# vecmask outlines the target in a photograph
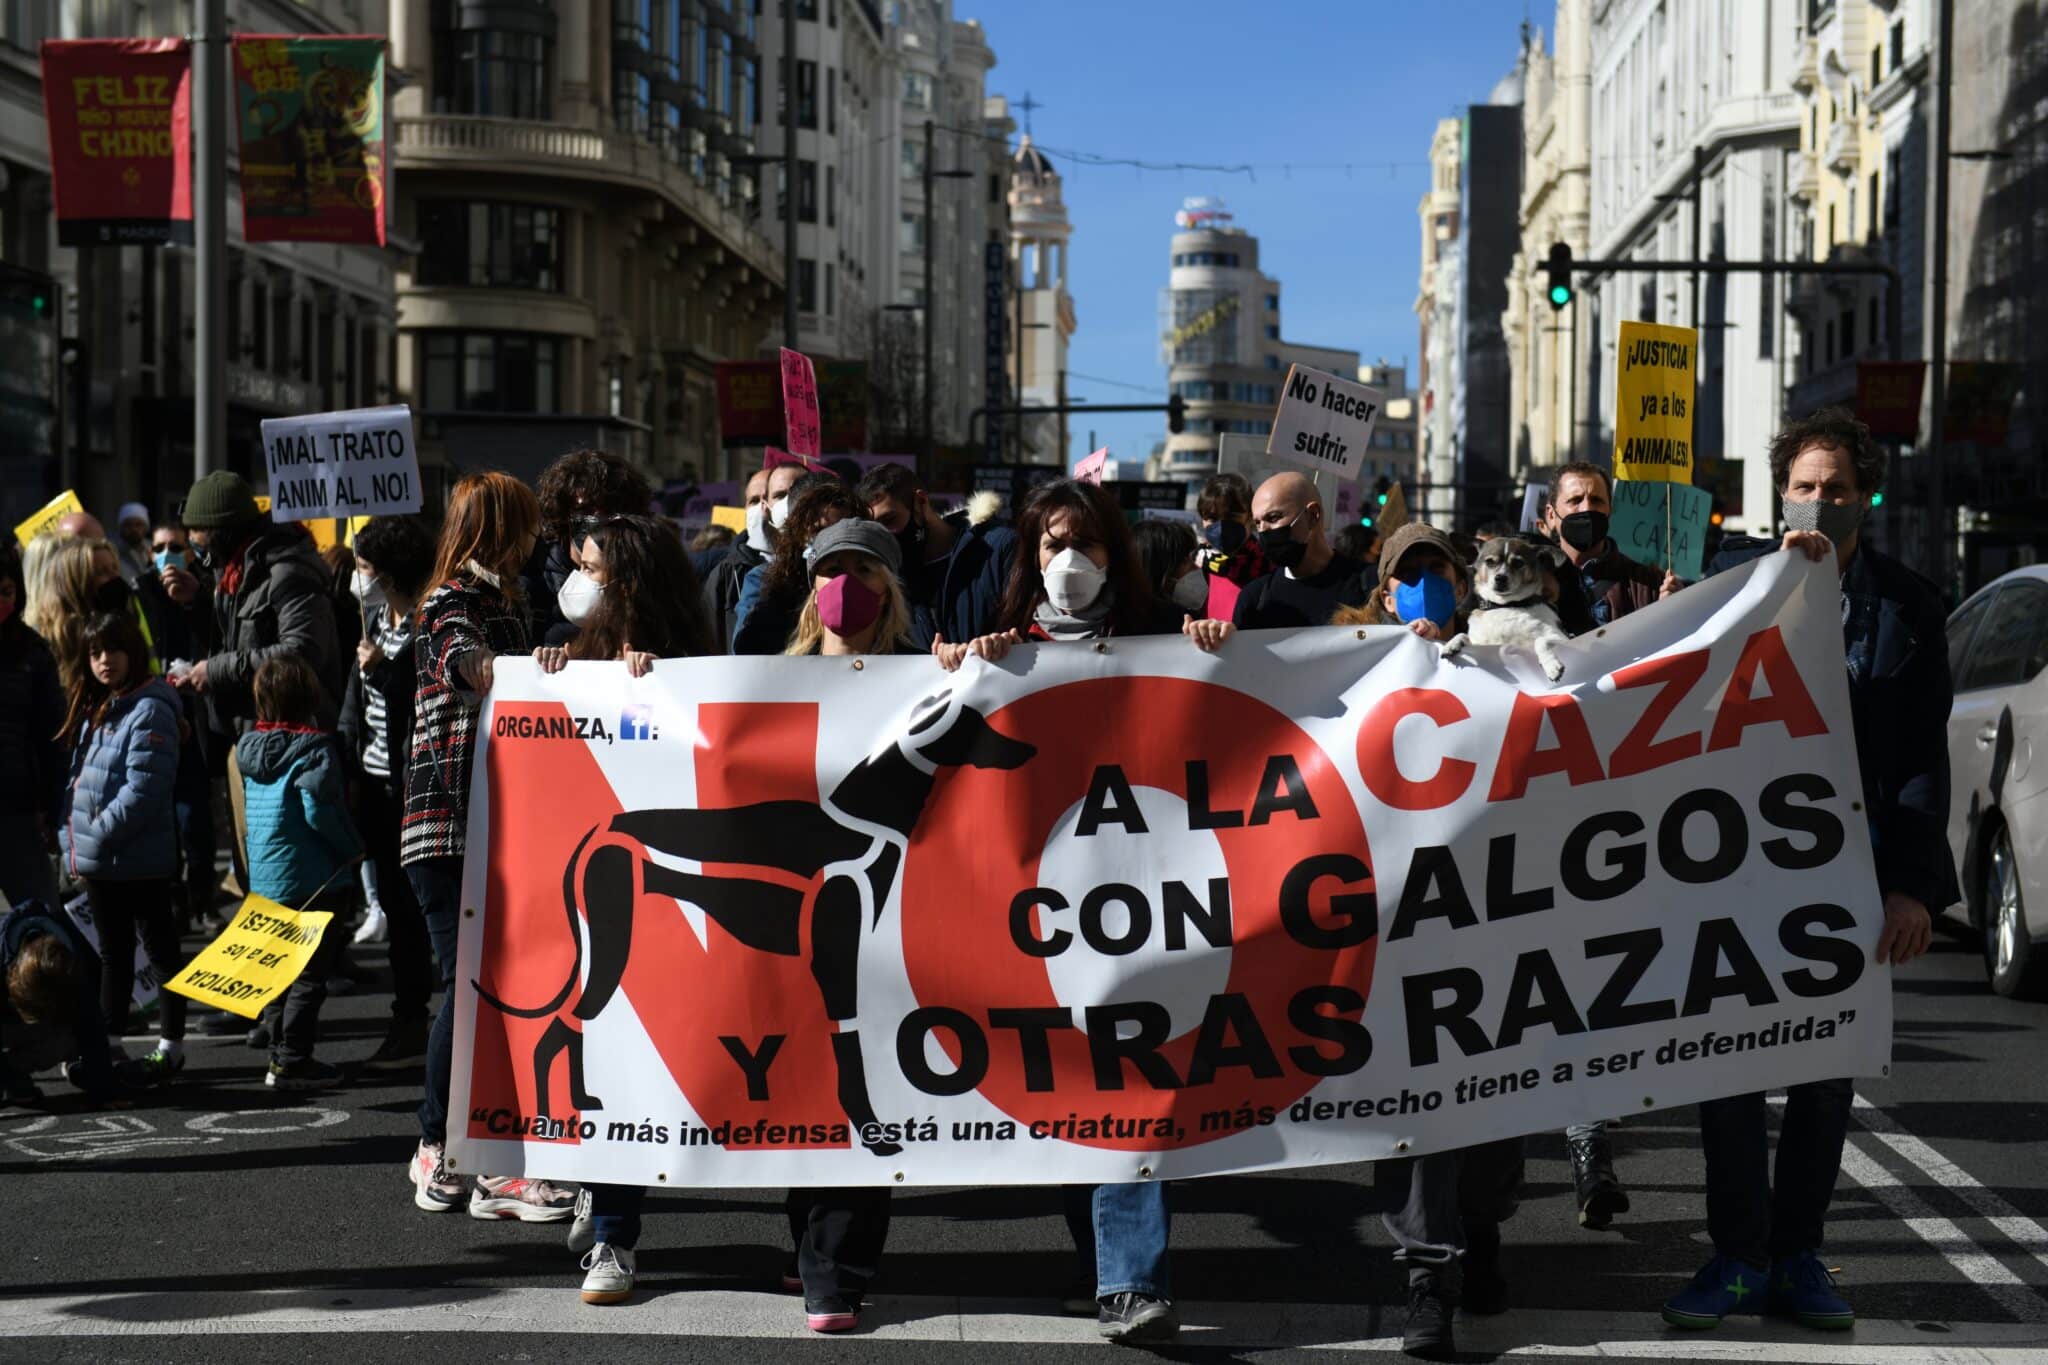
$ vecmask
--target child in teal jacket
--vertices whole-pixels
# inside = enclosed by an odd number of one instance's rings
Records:
[[[295,910],[343,908],[358,881],[350,872],[362,857],[362,844],[348,816],[343,757],[335,734],[315,727],[323,691],[309,663],[294,655],[278,655],[263,663],[254,682],[258,727],[238,740],[236,756],[243,780],[250,892]],[[340,1069],[314,1059],[319,1012],[327,993],[327,980],[348,940],[331,922],[310,962],[280,1000],[264,1010],[272,1054],[265,1085],[284,1091],[322,1090],[339,1082]]]

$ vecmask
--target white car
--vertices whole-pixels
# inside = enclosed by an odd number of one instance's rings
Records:
[[[1951,788],[1949,831],[1970,923],[1983,931],[1987,975],[1994,990],[2005,997],[2048,998],[2048,827],[2048,565],[2009,572],[1973,595],[1950,617],[1947,632],[1954,696],[1949,725]]]

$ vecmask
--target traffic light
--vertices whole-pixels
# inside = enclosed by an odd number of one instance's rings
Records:
[[[1173,394],[1169,399],[1167,406],[1167,423],[1170,434],[1179,434],[1183,432],[1185,424],[1185,400],[1180,394]]]
[[[1387,504],[1392,485],[1389,477],[1382,476],[1377,479],[1375,484],[1376,506],[1383,507]]]
[[[1573,296],[1572,272],[1573,256],[1571,248],[1566,244],[1560,242],[1554,244],[1550,250],[1546,266],[1548,287],[1547,294],[1553,310],[1560,310],[1572,302]]]
[[[1881,491],[1872,494],[1870,501],[1870,506],[1874,509],[1882,506],[1884,499],[1884,495]]]

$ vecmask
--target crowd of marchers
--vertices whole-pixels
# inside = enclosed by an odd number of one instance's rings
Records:
[[[553,464],[533,488],[501,472],[462,478],[436,519],[379,516],[324,551],[302,524],[273,522],[242,477],[210,473],[165,517],[124,505],[112,536],[82,512],[0,557],[0,887],[11,907],[0,935],[7,989],[0,1024],[6,1102],[37,1104],[42,1073],[60,1074],[98,1103],[131,1104],[179,1081],[188,1031],[240,1035],[268,1055],[259,1083],[283,1091],[325,1090],[360,1074],[419,1080],[418,1140],[405,1170],[417,1209],[567,1225],[587,1304],[619,1304],[633,1293],[643,1189],[455,1173],[447,1159],[456,935],[477,722],[499,658],[621,661],[637,676],[661,659],[730,655],[924,655],[935,669],[1112,637],[1181,635],[1190,649],[1229,650],[1235,630],[1381,625],[1450,643],[1476,608],[1536,607],[1568,635],[1589,632],[1686,589],[1677,577],[1623,555],[1609,532],[1610,477],[1590,463],[1559,470],[1537,530],[1336,527],[1309,477],[1211,478],[1197,503],[1201,526],[1127,518],[1106,490],[1064,478],[1036,487],[1013,512],[986,498],[943,516],[911,468],[885,465],[854,484],[795,462],[762,469],[746,485],[744,535],[710,530],[686,546],[639,474],[613,455],[578,450]],[[1784,429],[1768,452],[1788,528],[1781,540],[1730,539],[1709,575],[1775,551],[1833,560],[1840,574],[1848,686],[1884,919],[1878,962],[1910,961],[1957,890],[1946,841],[1949,680],[1942,607],[1934,589],[1859,534],[1886,457],[1859,422],[1834,410]],[[1854,1322],[1820,1254],[1853,1094],[1845,1078],[1791,1089],[1773,1175],[1761,1093],[1699,1106],[1711,1260],[1662,1310],[1679,1328],[1710,1329],[1729,1314],[1767,1312],[1822,1330]],[[1524,1146],[1519,1138],[1377,1165],[1389,1233],[1408,1276],[1405,1349],[1423,1359],[1453,1354],[1454,1310],[1496,1315],[1512,1305],[1499,1228],[1516,1208]],[[222,885],[290,907],[336,911],[335,925],[284,995],[251,1023],[159,991],[154,1046],[125,1054],[136,977],[128,953],[93,948],[139,941],[158,979],[170,979],[234,908]],[[1170,1264],[1171,1183],[1066,1188],[1063,1197],[1080,1262],[1063,1304],[1125,1344],[1168,1341],[1179,1328]],[[855,1329],[888,1239],[889,1189],[794,1189],[785,1288],[818,1332]],[[388,950],[391,1024],[373,1054],[344,1066],[319,1054],[321,1007],[354,942]],[[1598,1230],[1629,1210],[1605,1123],[1568,1131],[1580,1224]],[[1502,603],[1473,572],[1493,540],[1511,541],[1536,568],[1525,601]]]

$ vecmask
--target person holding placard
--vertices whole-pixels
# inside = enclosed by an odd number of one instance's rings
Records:
[[[1553,481],[1551,499],[1545,508],[1543,529],[1562,549],[1581,581],[1594,623],[1602,627],[1677,591],[1683,584],[1671,573],[1635,561],[1622,552],[1610,534],[1612,510],[1611,484],[1606,470],[1580,460],[1561,467]]]

